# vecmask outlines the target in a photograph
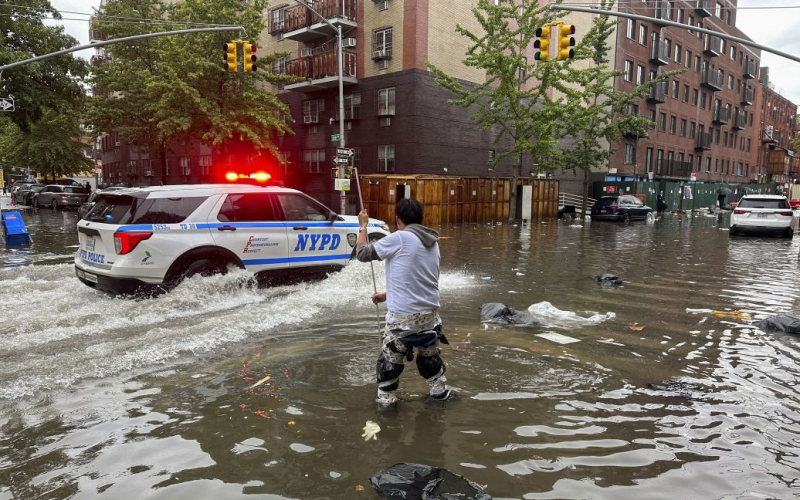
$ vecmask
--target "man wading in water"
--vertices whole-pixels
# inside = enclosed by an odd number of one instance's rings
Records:
[[[413,360],[413,348],[417,349],[417,367],[420,374],[429,384],[431,398],[439,400],[447,399],[451,392],[446,386],[445,366],[440,357],[439,341],[449,344],[441,331],[441,320],[438,313],[440,302],[438,284],[440,272],[440,256],[438,244],[438,233],[421,225],[423,218],[423,206],[418,200],[404,199],[397,203],[395,211],[397,231],[373,244],[367,242],[368,215],[364,209],[358,215],[360,227],[357,242],[356,258],[363,263],[374,260],[386,261],[386,292],[373,294],[372,299],[374,303],[387,302],[386,326],[383,336],[383,347],[377,362],[377,402],[384,405],[390,405],[399,401],[395,393],[399,386],[399,378],[404,369],[404,362]]]

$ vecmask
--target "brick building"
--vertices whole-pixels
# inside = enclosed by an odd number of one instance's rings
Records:
[[[797,130],[797,106],[775,91],[769,81],[769,72],[767,67],[761,69],[760,83],[762,84],[762,95],[760,104],[761,118],[759,125],[759,162],[765,167],[759,172],[764,179],[780,183],[788,182],[793,183],[800,178],[800,153],[796,154],[791,142]]]
[[[628,111],[649,117],[657,125],[648,131],[647,137],[628,137],[612,146],[615,150],[609,166],[621,175],[643,179],[650,174],[656,179],[688,179],[693,172],[699,180],[722,182],[749,182],[757,178],[756,153],[759,147],[759,111],[754,105],[759,88],[758,73],[761,55],[759,50],[711,36],[672,27],[664,27],[656,23],[624,20],[617,30],[616,67],[625,73],[615,80],[616,89],[625,91],[666,71],[683,70],[682,74],[670,78],[666,84],[654,88],[648,99]],[[736,26],[736,0],[721,0],[673,1],[652,0],[641,2],[625,2],[620,5],[620,10],[695,26],[748,39]]]

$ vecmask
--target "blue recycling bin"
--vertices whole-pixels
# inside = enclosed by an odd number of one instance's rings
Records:
[[[24,244],[30,242],[30,236],[27,228],[23,220],[19,211],[10,211],[0,213],[0,219],[2,222],[3,233],[7,244]]]

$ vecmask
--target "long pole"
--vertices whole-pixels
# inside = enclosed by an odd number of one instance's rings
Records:
[[[225,31],[244,31],[244,27],[240,26],[218,26],[220,27],[200,28],[196,28],[143,34],[103,41],[95,42],[58,51],[0,66],[0,72],[13,68],[27,64],[40,61],[81,50],[100,47],[113,44],[143,39],[184,34]]]
[[[339,146],[343,149],[346,145],[345,136],[344,96],[343,65],[342,26],[335,26],[326,18],[307,3],[302,0],[295,0],[295,2],[310,10],[314,14],[323,22],[336,31],[337,41],[338,78],[339,96],[339,130],[340,142]],[[340,193],[340,213],[344,215],[346,210],[346,195],[343,189]],[[344,168],[338,168],[340,180],[344,178]]]
[[[636,20],[652,22],[658,25],[675,27],[706,34],[763,50],[800,63],[800,57],[745,39],[733,36],[723,33],[662,19],[623,12],[583,7],[578,7],[555,4],[550,5],[550,10],[579,12],[604,15],[627,18]]]
[[[361,195],[360,180],[358,174],[357,168],[353,168],[353,173],[355,178],[360,208],[363,212],[364,208],[362,194]],[[381,345],[383,345],[381,326],[380,313],[378,303],[375,304],[376,310],[376,317],[377,321],[379,338],[381,342]],[[373,261],[370,261],[371,270],[374,293],[378,294],[377,293],[377,289],[375,276],[374,269],[374,265]]]

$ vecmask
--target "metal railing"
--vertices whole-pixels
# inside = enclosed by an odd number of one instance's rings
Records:
[[[571,193],[559,192],[558,207],[560,210],[566,206],[574,206],[576,213],[580,213],[582,209],[583,198],[582,195],[576,195]],[[597,200],[592,198],[587,198],[587,203],[586,214],[591,213],[591,207],[595,204]]]

